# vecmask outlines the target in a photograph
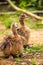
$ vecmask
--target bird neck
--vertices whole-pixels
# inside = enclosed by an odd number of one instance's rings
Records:
[[[21,25],[21,29],[24,31],[25,30],[25,26]]]
[[[17,31],[12,33],[15,35],[13,36],[17,36],[18,35]]]
[[[17,34],[15,35],[14,36],[15,41],[19,41],[20,39],[20,35]]]
[[[21,29],[24,33],[25,32],[25,28],[24,19],[20,19]]]
[[[18,36],[17,30],[16,30],[12,32],[14,33],[13,34],[16,39]]]
[[[20,24],[24,26],[24,19],[20,19],[19,22],[20,20]]]

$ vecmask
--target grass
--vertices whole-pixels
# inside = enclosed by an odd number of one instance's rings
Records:
[[[14,59],[17,61],[18,62],[22,61],[21,60],[21,58],[18,57]]]
[[[26,48],[24,49],[24,53],[36,53],[34,54],[39,53],[43,53],[43,45],[36,45],[38,46],[33,46],[30,48]],[[36,57],[32,58],[31,61],[32,65],[37,65],[38,62]],[[22,58],[18,57],[14,59],[18,62],[22,61]]]
[[[35,46],[30,47],[32,48],[28,48],[24,49],[24,52],[27,53],[27,52],[32,53],[30,52],[35,53],[43,53],[43,45],[37,45]]]
[[[0,34],[4,34],[2,35],[7,34],[12,30],[8,29],[5,29],[7,30],[0,30]]]
[[[36,58],[33,58],[31,61],[32,65],[37,65],[38,63]]]
[[[0,22],[4,25],[5,25],[6,28],[10,28],[12,23],[15,22],[19,23],[19,18],[20,12],[15,12],[15,14],[11,14],[3,15],[0,16]],[[32,19],[31,21],[31,17],[28,17],[26,20],[25,24],[30,28],[33,29],[43,29],[43,25],[41,25],[41,23],[39,22],[42,22],[37,20],[35,23]]]

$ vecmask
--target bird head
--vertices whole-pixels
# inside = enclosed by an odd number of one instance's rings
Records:
[[[17,31],[18,24],[17,23],[13,23],[12,26],[12,32],[14,33],[18,32]]]
[[[21,14],[19,19],[20,23],[20,24],[24,26],[24,22],[25,18],[29,17],[25,14]]]
[[[22,19],[24,19],[28,17],[26,14],[21,14],[20,17]]]

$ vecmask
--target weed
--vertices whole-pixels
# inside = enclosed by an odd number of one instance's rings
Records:
[[[25,48],[24,51],[25,53],[29,52],[32,53],[30,52],[34,53],[38,53],[36,52],[40,53],[43,52],[43,45],[36,45],[38,46],[33,46],[30,48]]]
[[[37,65],[37,59],[35,58],[34,57],[31,61],[32,65]]]
[[[19,58],[15,58],[16,61],[19,62],[22,60],[18,57]]]

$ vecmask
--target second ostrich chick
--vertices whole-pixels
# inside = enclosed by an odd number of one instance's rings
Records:
[[[25,47],[29,46],[29,42],[28,44],[29,40],[30,32],[28,28],[26,27],[24,23],[24,19],[28,17],[24,14],[21,14],[20,17],[19,21],[21,26],[21,27],[17,29],[19,36],[20,34],[23,38],[23,43],[24,47]]]

